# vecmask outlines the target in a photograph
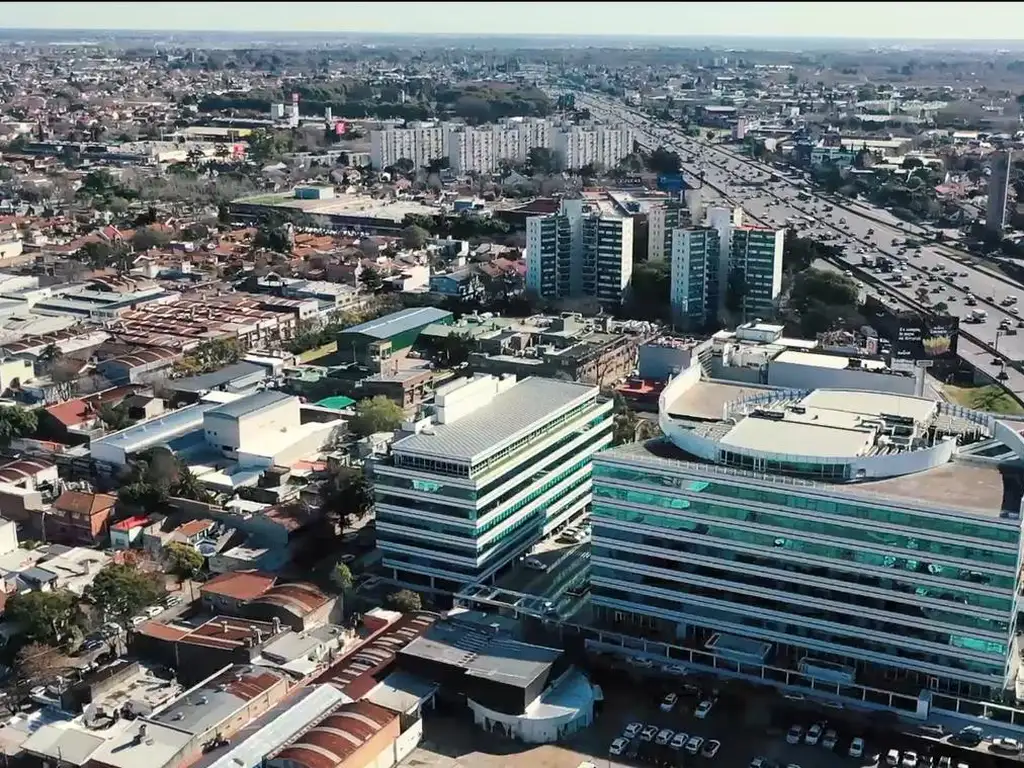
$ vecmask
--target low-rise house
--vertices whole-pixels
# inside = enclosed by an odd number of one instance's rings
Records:
[[[45,540],[72,545],[99,546],[107,540],[110,519],[117,501],[116,497],[109,494],[67,490],[62,493],[54,503],[51,512],[43,517],[42,527],[46,535]]]

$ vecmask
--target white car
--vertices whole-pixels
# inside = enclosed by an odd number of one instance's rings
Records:
[[[863,757],[865,745],[864,739],[860,737],[856,737],[852,740],[848,750],[848,756],[855,758]]]
[[[697,736],[692,736],[686,744],[685,748],[688,753],[692,755],[698,754],[704,742],[703,737]]]
[[[679,732],[674,735],[669,744],[670,748],[677,750],[681,749],[685,746],[689,739],[689,735],[683,732]]]
[[[805,743],[812,746],[817,745],[823,733],[823,727],[821,723],[815,723],[808,730],[804,738]]]
[[[148,618],[153,618],[157,616],[162,613],[166,609],[162,606],[157,605],[153,605],[144,609],[144,612]]]
[[[639,735],[643,729],[643,724],[639,722],[633,722],[626,726],[624,733],[624,737],[631,739]]]
[[[822,746],[826,749],[833,750],[838,740],[838,735],[835,729],[828,729],[825,733],[822,740]]]
[[[793,725],[788,731],[786,737],[787,743],[791,745],[797,745],[801,743],[804,732],[803,726],[799,725]]]
[[[660,705],[661,711],[667,713],[673,710],[678,701],[678,695],[673,692],[669,692],[663,699]]]
[[[656,737],[655,742],[657,745],[664,746],[668,745],[671,741],[675,734],[673,730],[666,728],[660,731]]]
[[[654,725],[646,725],[640,733],[640,738],[642,741],[649,742],[653,741],[659,731],[658,727]]]
[[[609,754],[615,756],[621,756],[629,746],[629,742],[626,738],[619,737],[612,742],[609,749]]]
[[[693,715],[698,719],[705,719],[711,711],[713,704],[713,700],[704,700],[699,703]]]
[[[137,627],[149,620],[148,617],[144,615],[138,615],[131,618],[131,623],[133,627]]]
[[[1002,752],[1012,754],[1019,754],[1022,750],[1022,745],[1020,741],[1012,738],[995,738],[992,743],[992,749]]]
[[[913,751],[907,750],[903,755],[901,765],[902,768],[917,768],[918,764],[918,755]]]
[[[547,572],[547,567],[543,562],[536,558],[531,557],[524,560],[524,565],[529,569],[543,572]]]

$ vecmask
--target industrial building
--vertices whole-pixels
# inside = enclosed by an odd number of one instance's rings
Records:
[[[402,427],[410,433],[392,443],[390,455],[373,464],[377,517],[377,538],[385,571],[398,582],[443,593],[453,593],[463,585],[488,579],[525,553],[542,536],[578,515],[590,502],[590,474],[592,454],[611,443],[611,401],[600,402],[598,387],[550,379],[482,376],[458,380],[437,390],[433,416]]]
[[[925,717],[931,709],[958,713],[967,701],[996,701],[1015,681],[1018,663],[1015,641],[1021,580],[1020,569],[1023,440],[1015,428],[987,414],[920,397],[854,389],[747,388],[702,381],[702,362],[697,358],[663,389],[658,406],[663,439],[602,452],[594,461],[592,604],[599,617],[610,625],[642,627],[646,640],[673,643],[675,658],[780,686],[811,687],[830,697],[857,699],[863,706],[902,709]]]
[[[422,330],[432,324],[449,324],[454,320],[451,312],[433,307],[422,307],[405,309],[346,329],[339,333],[337,340],[338,355],[341,360],[358,364],[377,371],[392,370],[396,361],[405,355],[417,340]]]

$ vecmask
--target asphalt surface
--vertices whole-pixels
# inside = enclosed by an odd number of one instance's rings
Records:
[[[820,239],[823,234],[837,235],[840,239],[828,241],[844,248],[844,264],[859,280],[911,307],[920,308],[942,301],[948,304],[950,314],[961,316],[961,331],[958,349],[960,356],[979,369],[995,378],[1008,362],[1024,360],[1024,328],[1016,335],[997,334],[1003,320],[1015,331],[1019,317],[1000,303],[1012,295],[1024,300],[1024,286],[990,270],[983,270],[949,247],[930,243],[899,256],[894,240],[901,244],[908,238],[934,238],[936,231],[899,221],[886,210],[844,198],[819,194],[800,178],[738,154],[737,150],[688,136],[680,130],[665,129],[614,100],[581,93],[576,98],[598,119],[632,124],[637,132],[637,141],[648,150],[661,145],[680,153],[687,181],[703,176],[705,186],[702,197],[705,207],[725,202],[742,207],[749,216],[766,225],[780,227],[796,216],[813,219],[803,234]],[[869,255],[881,255],[900,260],[908,276],[922,276],[908,287],[895,286],[895,277],[860,268],[863,248]],[[916,291],[920,285],[935,286],[922,281],[940,265],[956,275],[940,295],[929,293],[928,304],[919,303]],[[1024,395],[1024,374],[1006,365],[1004,386],[1018,395]],[[969,292],[988,316],[984,324],[963,322],[970,310],[964,302]],[[761,188],[750,186],[751,182],[764,184]],[[831,212],[824,211],[826,205],[834,206]]]

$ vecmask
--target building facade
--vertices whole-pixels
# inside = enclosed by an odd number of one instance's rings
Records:
[[[464,585],[486,580],[518,558],[546,533],[578,515],[590,503],[592,454],[611,443],[611,402],[600,402],[598,387],[550,379],[480,376],[451,383],[437,393],[435,417],[410,426],[413,433],[394,441],[390,455],[373,466],[377,516],[377,536],[385,569],[396,582],[450,594]]]
[[[632,153],[634,144],[634,133],[631,127],[618,128],[605,126],[586,127],[578,126],[566,126],[554,129],[551,148],[559,159],[561,167],[565,169],[579,169],[589,165],[599,165],[607,169],[615,168],[623,158]]]
[[[997,701],[1017,677],[1015,641],[1021,584],[1021,499],[1019,474],[1001,464],[959,460],[965,446],[1001,441],[1013,458],[1024,454],[1024,442],[1010,427],[985,414],[920,398],[841,390],[779,391],[727,404],[722,422],[688,421],[671,402],[693,381],[693,369],[672,380],[662,397],[660,422],[667,439],[603,452],[594,462],[592,602],[599,617],[611,624],[641,626],[643,635],[732,659],[739,671],[757,676],[765,665],[811,679],[834,695],[865,699],[858,686],[904,694],[912,710],[925,690],[954,711],[962,699]],[[787,672],[771,676],[760,677],[774,685],[793,684]]]
[[[680,201],[668,201],[662,204],[652,206],[648,212],[648,248],[647,257],[648,261],[661,261],[670,256],[672,252],[672,244],[673,230],[690,226],[692,222],[691,213],[686,204]]]
[[[1007,197],[1011,163],[1011,153],[1006,151],[993,152],[988,188],[988,199],[986,217],[986,227],[993,232],[1001,232],[1006,222]]]
[[[411,160],[416,168],[426,166],[449,155],[449,142],[450,128],[447,124],[421,123],[405,128],[393,128],[371,131],[371,163],[375,169],[380,170],[394,165],[398,160],[405,159]]]
[[[550,299],[593,297],[605,306],[613,307],[621,304],[627,295],[632,276],[633,220],[628,217],[609,215],[584,200],[563,200],[558,214],[528,218],[526,255],[527,267],[526,288],[537,296]]]
[[[728,272],[725,276],[727,297],[733,291],[736,295],[735,302],[739,312],[741,322],[772,317],[775,312],[775,302],[781,291],[784,241],[785,231],[751,226],[733,227],[729,248]]]
[[[675,229],[672,240],[670,298],[674,322],[684,330],[694,330],[702,328],[718,317],[720,241],[718,229],[710,227]]]

